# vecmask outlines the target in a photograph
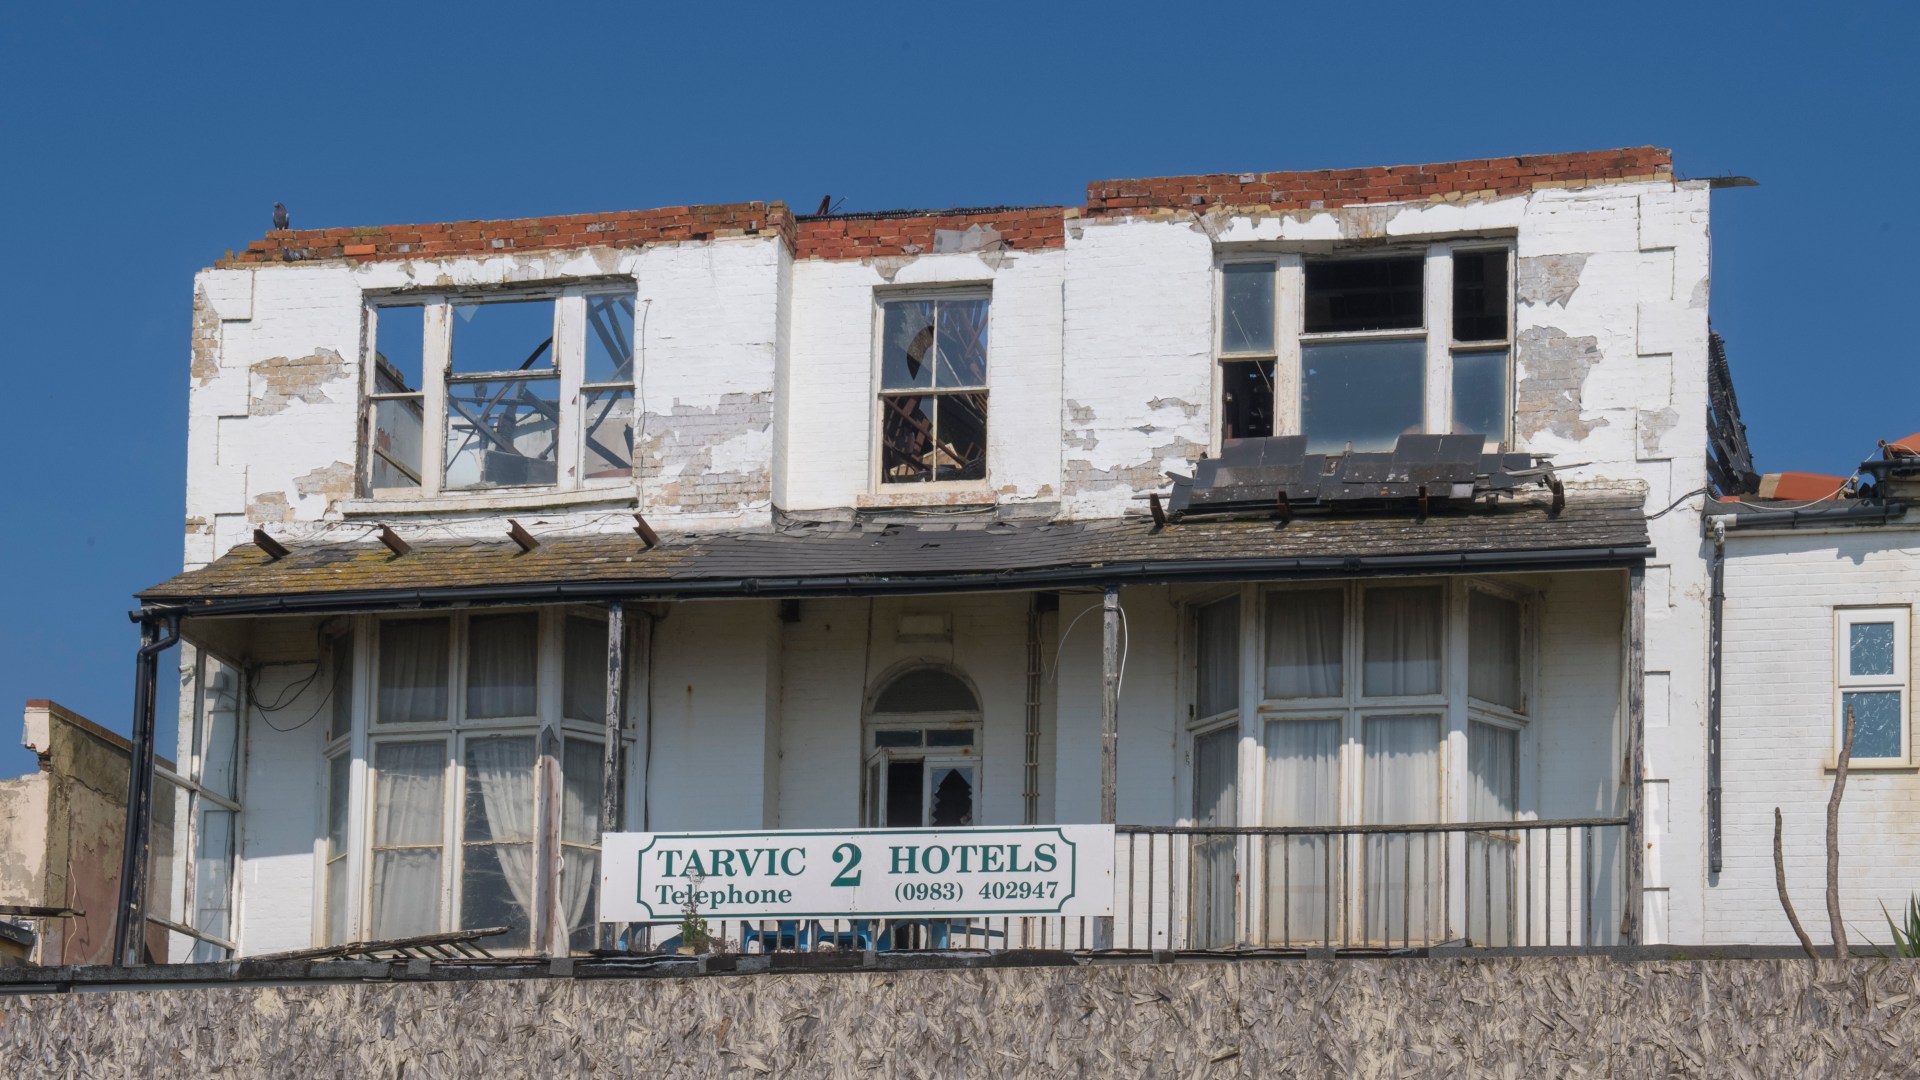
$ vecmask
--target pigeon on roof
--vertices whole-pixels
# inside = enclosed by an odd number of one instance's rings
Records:
[[[287,230],[290,226],[290,216],[288,210],[282,202],[276,201],[273,208],[272,223],[275,230]]]

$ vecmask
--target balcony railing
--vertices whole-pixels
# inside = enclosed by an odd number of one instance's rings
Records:
[[[1062,950],[1081,952],[1292,952],[1313,949],[1384,952],[1448,945],[1487,947],[1595,946],[1621,943],[1620,925],[1627,906],[1628,818],[1587,818],[1419,825],[1248,827],[1119,826],[1115,854],[1115,914],[1110,928],[1097,918],[1030,917],[716,921],[711,930],[733,950],[760,952],[831,949]],[[670,923],[635,935],[634,947],[677,945]]]

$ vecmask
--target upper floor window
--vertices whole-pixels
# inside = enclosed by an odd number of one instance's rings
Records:
[[[1835,747],[1842,745],[1849,712],[1853,719],[1852,763],[1905,764],[1909,758],[1907,726],[1910,648],[1908,642],[1909,608],[1879,608],[1875,609],[1843,609],[1836,611],[1836,660]]]
[[[1424,251],[1317,257],[1288,255],[1223,263],[1218,348],[1220,375],[1220,433],[1223,440],[1304,433],[1310,454],[1391,450],[1402,433],[1480,433],[1493,449],[1509,438],[1511,331],[1510,247],[1434,244]]]
[[[572,488],[632,478],[634,295],[602,289],[577,288],[497,296],[407,298],[373,304],[369,315],[372,362],[368,365],[365,482],[370,494],[402,497],[505,488]]]
[[[878,393],[880,445],[879,483],[886,484],[940,481],[980,481],[986,479],[988,326],[990,300],[985,294],[968,292],[886,300],[881,305],[880,389]]]

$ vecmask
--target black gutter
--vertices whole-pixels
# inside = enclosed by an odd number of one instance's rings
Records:
[[[939,577],[838,575],[829,577],[754,577],[695,580],[572,582],[447,587],[430,589],[369,590],[144,604],[136,617],[319,613],[376,608],[447,606],[469,604],[754,597],[775,599],[919,594],[1006,589],[1037,589],[1113,583],[1150,584],[1477,571],[1620,568],[1642,563],[1656,553],[1650,545],[1555,550],[1243,560],[1188,560],[944,575]]]
[[[1721,781],[1722,749],[1721,729],[1724,605],[1725,533],[1717,517],[1710,528],[1712,547],[1710,558],[1709,652],[1707,718],[1707,837],[1709,873],[1717,876],[1722,871],[1722,785]]]
[[[141,643],[136,653],[136,678],[129,764],[128,797],[114,934],[113,963],[129,967],[141,962],[150,857],[158,655],[180,641],[179,614],[173,613],[134,615],[141,627]]]
[[[1847,506],[1789,510],[1770,510],[1762,508],[1746,512],[1715,513],[1710,504],[1707,512],[1713,517],[1725,519],[1727,529],[1780,527],[1797,528],[1804,522],[1818,524],[1839,521],[1876,521],[1884,525],[1906,514],[1907,506],[1902,502],[1891,501],[1882,503],[1863,503]]]

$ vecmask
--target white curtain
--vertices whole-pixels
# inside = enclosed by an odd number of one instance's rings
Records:
[[[1372,588],[1365,590],[1364,620],[1365,626],[1364,691],[1367,696],[1400,696],[1439,693],[1441,686],[1442,629],[1441,588],[1416,585],[1412,587]]]
[[[1336,719],[1270,720],[1265,731],[1267,759],[1262,824],[1279,826],[1333,825],[1338,823],[1340,721]],[[1264,939],[1270,943],[1322,942],[1337,936],[1339,925],[1327,902],[1343,869],[1328,836],[1277,836],[1268,838],[1266,850],[1266,899]]]
[[[595,619],[570,617],[566,620],[563,664],[562,711],[564,718],[604,724],[606,707],[608,624]]]
[[[532,736],[470,737],[466,743],[467,792],[462,883],[462,923],[466,929],[503,923],[513,929],[496,943],[522,946],[529,941],[533,894],[534,784],[535,742]]]
[[[1229,598],[1200,608],[1196,617],[1196,712],[1202,718],[1237,709],[1239,694],[1239,603],[1237,598]]]
[[[1265,696],[1271,699],[1298,698],[1328,698],[1341,696],[1344,617],[1344,590],[1332,589],[1269,594],[1267,622]]]
[[[469,622],[467,689],[467,715],[472,718],[532,717],[535,712],[535,691],[538,645],[538,615],[524,614],[473,617]]]
[[[442,827],[446,744],[439,740],[380,744],[375,751],[375,785],[371,939],[385,939],[431,933],[440,930]]]
[[[1444,900],[1440,887],[1448,840],[1445,833],[1367,835],[1364,925],[1367,939],[1375,943],[1417,943],[1441,940],[1445,937]],[[1364,723],[1363,822],[1372,825],[1431,823],[1440,821],[1440,719],[1433,716],[1368,717]]]
[[[380,723],[442,723],[447,720],[446,697],[447,693],[448,623],[442,619],[387,620],[380,624],[379,672],[379,704],[376,721]]]
[[[1502,946],[1512,944],[1517,891],[1516,866],[1517,833],[1473,833],[1468,836],[1462,879],[1467,895],[1466,935],[1477,944]],[[1470,724],[1468,746],[1469,768],[1468,818],[1475,822],[1512,820],[1516,816],[1518,732],[1477,721]]]
[[[601,830],[603,742],[569,738],[565,742],[563,768],[561,902],[571,949],[582,950],[593,948],[597,916],[593,902],[598,883],[598,848]]]
[[[1516,602],[1478,590],[1471,590],[1469,598],[1469,683],[1471,696],[1518,710],[1521,706],[1521,607]]]
[[[1233,929],[1236,836],[1210,836],[1202,834],[1192,836],[1192,886],[1189,906],[1193,946],[1203,948],[1232,945]],[[1238,728],[1230,725],[1194,739],[1193,760],[1194,769],[1192,822],[1196,827],[1236,825]]]

